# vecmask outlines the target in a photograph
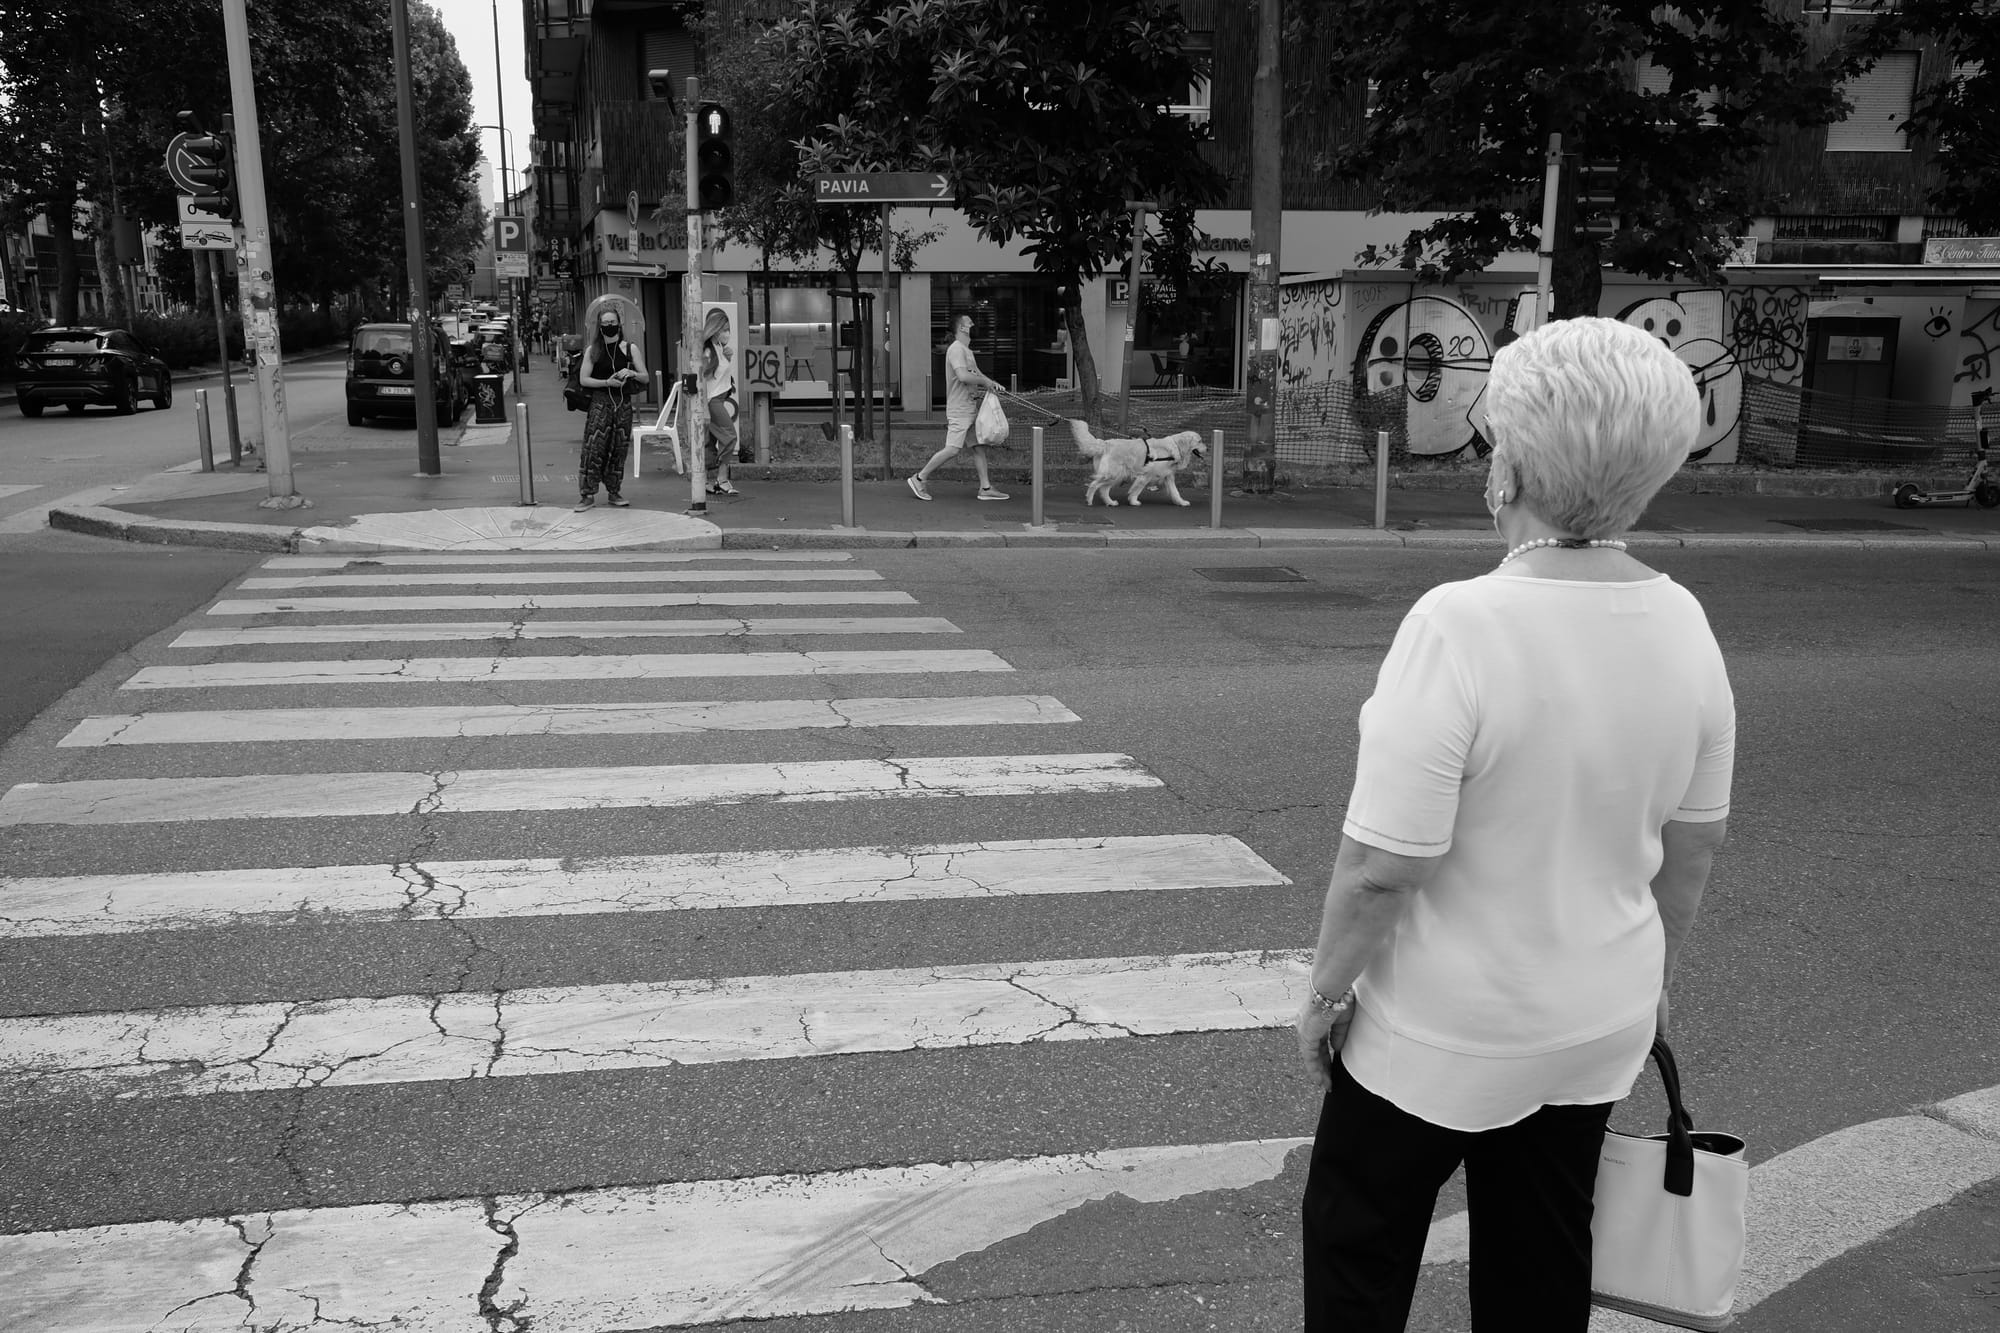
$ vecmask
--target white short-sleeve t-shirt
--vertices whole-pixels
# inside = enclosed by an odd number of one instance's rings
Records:
[[[955,339],[948,347],[945,353],[947,389],[946,409],[948,420],[973,421],[979,404],[978,391],[966,376],[977,373],[976,359],[969,346]]]
[[[1720,651],[1697,599],[1663,575],[1636,582],[1575,582],[1497,573],[1432,589],[1406,615],[1361,715],[1357,774],[1343,829],[1353,839],[1394,852],[1443,859],[1356,983],[1362,1016],[1343,1056],[1358,1082],[1425,1119],[1463,1129],[1509,1123],[1545,1102],[1599,1100],[1606,1087],[1623,1096],[1643,1061],[1661,985],[1665,940],[1649,885],[1662,860],[1660,829],[1668,820],[1711,821],[1727,817],[1734,750],[1734,703]],[[1532,1089],[1553,1069],[1569,1084],[1513,1113],[1481,1080]],[[1596,1049],[1580,1072],[1573,1058]]]

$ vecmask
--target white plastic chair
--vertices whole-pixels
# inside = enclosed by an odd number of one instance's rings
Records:
[[[685,473],[685,463],[678,431],[678,416],[681,388],[676,378],[655,423],[648,425],[635,425],[632,430],[630,475],[635,478],[640,475],[640,459],[642,444],[649,439],[657,444],[663,440],[673,459],[673,469],[676,474]]]

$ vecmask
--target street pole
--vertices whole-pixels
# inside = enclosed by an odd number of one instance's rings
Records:
[[[411,342],[420,476],[439,476],[441,468],[433,376],[431,335],[422,202],[414,113],[407,0],[392,0],[393,45],[404,203],[403,230],[412,309]]]
[[[1275,393],[1278,374],[1279,278],[1281,267],[1283,121],[1280,55],[1281,0],[1258,0],[1258,57],[1253,79],[1251,166],[1252,259],[1249,288],[1249,320],[1246,386],[1247,434],[1245,453],[1246,484],[1252,478],[1270,479],[1275,470]]]
[[[1141,275],[1147,213],[1156,207],[1151,201],[1128,201],[1124,207],[1134,212],[1132,247],[1130,259],[1125,321],[1123,335],[1123,359],[1121,429],[1129,433],[1136,317],[1141,299]]]
[[[684,317],[681,357],[682,419],[678,434],[687,452],[691,492],[690,515],[706,516],[706,469],[703,461],[702,436],[696,432],[708,421],[704,387],[699,372],[699,355],[703,323],[702,248],[702,219],[698,187],[697,120],[700,98],[699,78],[688,77],[685,86],[685,188],[687,268],[683,293]]]
[[[501,170],[499,181],[501,200],[500,213],[508,214],[508,153],[504,109],[504,93],[505,77],[502,65],[497,0],[493,0],[492,7],[496,72],[497,125],[500,135]],[[521,321],[516,298],[516,280],[511,275],[505,279],[511,328],[508,356],[517,398],[524,392],[519,381],[523,371]],[[496,250],[496,280],[499,261]]]
[[[891,383],[893,376],[893,319],[890,296],[890,204],[884,203],[881,208],[882,282],[883,321],[884,329],[882,367],[883,405],[883,480],[893,480],[893,448]]]
[[[242,450],[227,337],[226,322],[223,311],[220,278],[220,261],[213,251],[202,250],[194,253],[203,257],[210,286],[212,308],[216,323],[221,362],[223,391],[229,440],[229,451],[232,464],[241,465]]]
[[[244,229],[238,286],[246,307],[245,340],[253,353],[264,437],[264,456],[269,493],[258,507],[283,509],[307,504],[294,488],[290,455],[273,264],[245,0],[222,0],[236,147],[236,167]]]
[[[1561,194],[1562,138],[1561,133],[1550,133],[1546,155],[1544,193],[1541,229],[1538,247],[1536,288],[1537,294],[1536,327],[1549,322],[1552,311],[1552,277]]]

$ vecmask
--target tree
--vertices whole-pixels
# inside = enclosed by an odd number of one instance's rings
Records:
[[[1220,197],[1225,181],[1199,150],[1207,129],[1173,113],[1195,78],[1179,7],[1164,0],[1114,0],[1088,5],[1044,5],[1034,0],[810,0],[805,13],[775,24],[768,38],[787,69],[790,119],[813,127],[798,144],[798,172],[928,170],[944,172],[955,190],[955,203],[983,237],[1002,245],[1023,237],[1037,271],[1057,278],[1087,415],[1097,413],[1099,379],[1083,323],[1081,285],[1130,252],[1133,218],[1125,201],[1142,199],[1159,205],[1155,271],[1186,271],[1195,240],[1194,211]]]
[[[1573,161],[1616,166],[1615,233],[1602,242],[1585,233],[1586,215],[1572,208],[1554,237],[1554,317],[1596,313],[1603,261],[1630,273],[1711,281],[1748,216],[1737,175],[1767,145],[1774,127],[1823,125],[1846,113],[1837,84],[1863,67],[1867,56],[1855,45],[1815,54],[1797,14],[1762,0],[1525,0],[1302,0],[1292,19],[1294,37],[1322,43],[1328,54],[1313,85],[1293,106],[1309,106],[1329,95],[1373,96],[1358,136],[1325,164],[1342,177],[1372,183],[1383,211],[1452,210],[1435,223],[1412,231],[1395,258],[1434,282],[1483,268],[1503,251],[1538,248],[1547,138],[1557,132]],[[1664,90],[1644,89],[1637,69],[1648,62],[1664,77]]]
[[[1935,39],[1952,57],[1952,69],[1918,93],[1909,130],[1930,140],[1942,179],[1929,198],[1932,206],[1961,220],[1974,234],[2000,233],[2000,128],[1995,128],[1996,108],[2000,108],[2000,5],[1972,0],[1904,0],[1900,7],[1882,14],[1877,45],[1886,49],[1904,36]]]

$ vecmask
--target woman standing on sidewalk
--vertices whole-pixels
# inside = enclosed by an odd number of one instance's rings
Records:
[[[704,323],[701,357],[701,387],[707,406],[705,465],[713,470],[706,487],[707,494],[733,496],[739,494],[730,479],[730,464],[739,454],[738,401],[731,340],[733,336],[729,315],[720,308],[709,312]]]
[[[585,352],[578,383],[592,393],[579,465],[580,500],[576,513],[592,509],[600,483],[608,494],[608,503],[615,508],[630,505],[620,494],[623,471],[630,448],[632,421],[629,385],[646,383],[646,371],[637,348],[623,337],[621,316],[616,308],[606,308],[598,315],[596,335]]]
[[[1472,1330],[1582,1333],[1589,1321],[1594,1181],[1610,1105],[1626,1096],[1668,1014],[1667,990],[1727,824],[1734,753],[1735,707],[1721,652],[1695,596],[1628,555],[1620,537],[1685,459],[1700,429],[1700,400],[1690,371],[1661,341],[1616,320],[1579,317],[1531,331],[1494,355],[1485,399],[1493,444],[1486,499],[1508,553],[1489,574],[1431,588],[1404,618],[1361,715],[1358,760],[1297,1035],[1310,1072],[1327,1088],[1303,1202],[1306,1329],[1388,1333],[1405,1328],[1438,1190],[1462,1163],[1467,1175]]]

